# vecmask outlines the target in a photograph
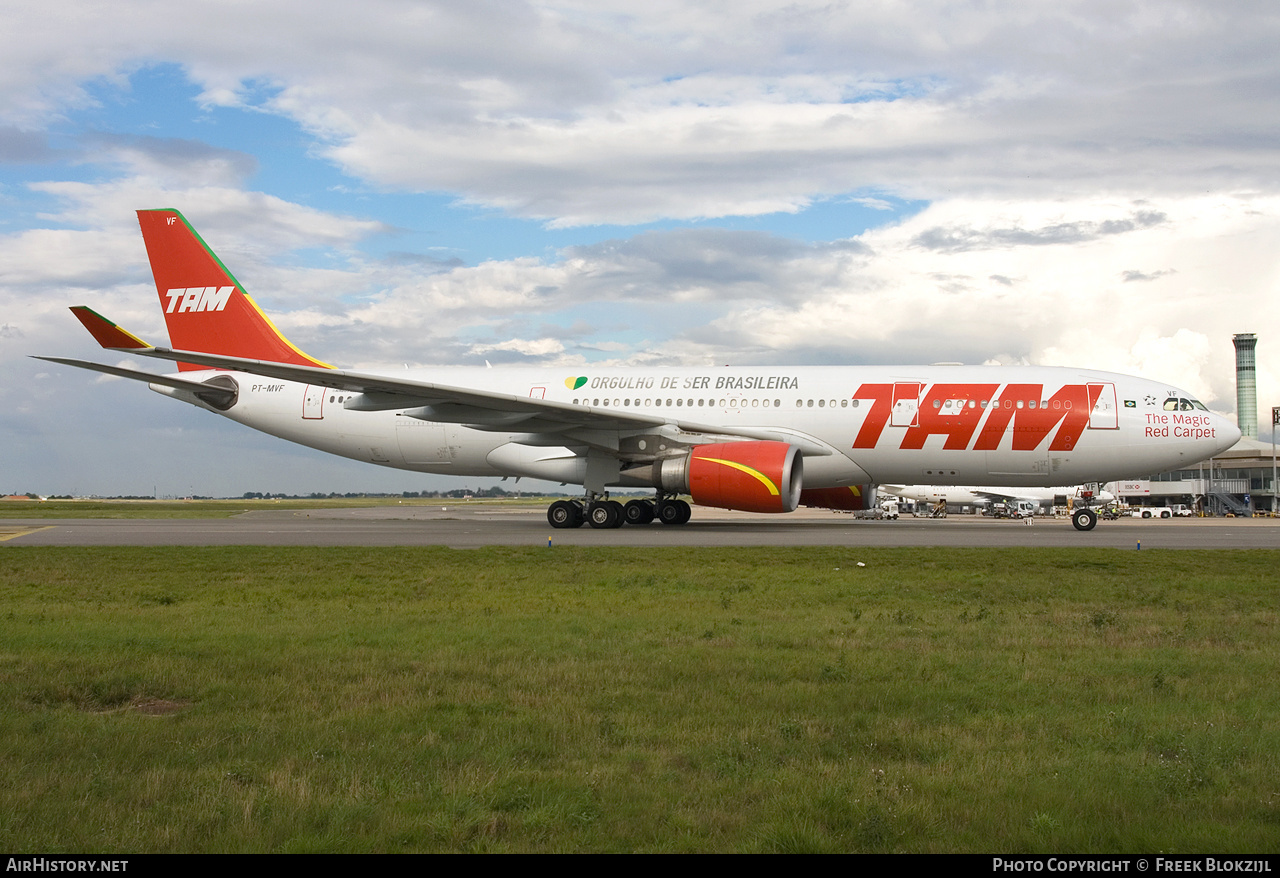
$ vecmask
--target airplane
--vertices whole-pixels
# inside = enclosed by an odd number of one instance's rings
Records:
[[[277,437],[348,458],[416,472],[463,476],[524,477],[583,486],[582,498],[551,502],[547,520],[555,528],[687,523],[692,513],[684,494],[700,505],[783,514],[801,505],[842,510],[866,509],[879,483],[992,484],[1026,487],[1108,481],[1189,466],[1232,447],[1241,435],[1237,427],[1179,388],[1156,381],[1087,369],[989,366],[600,368],[547,366],[430,368],[385,374],[334,368],[289,343],[177,209],[136,212],[172,347],[152,346],[84,305],[70,309],[104,349],[176,363],[177,372],[161,374],[57,356],[39,359],[145,382],[152,390]],[[611,487],[653,488],[655,495],[622,504],[608,497]],[[1098,515],[1086,506],[1072,513],[1077,530],[1092,530]]]
[[[1115,499],[1115,495],[1105,490],[1094,490],[1088,498],[1083,497],[1087,489],[1083,486],[1031,487],[953,486],[929,485],[904,485],[882,484],[877,487],[881,492],[918,503],[936,504],[941,500],[955,505],[984,506],[994,502],[1029,501],[1037,504],[1054,503],[1061,497],[1064,501],[1056,505],[1072,505],[1076,498],[1086,499],[1091,503],[1108,503]]]

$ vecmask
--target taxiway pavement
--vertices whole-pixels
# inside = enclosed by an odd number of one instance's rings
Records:
[[[29,519],[0,521],[0,547],[41,546],[207,546],[224,545],[353,546],[441,545],[459,549],[494,545],[571,546],[767,546],[1098,547],[1159,549],[1213,548],[1218,549],[1280,548],[1280,519],[1189,519],[1100,522],[1092,532],[1076,532],[1067,519],[1037,518],[1031,524],[973,516],[953,516],[943,519],[862,520],[850,515],[805,509],[783,517],[696,508],[693,520],[683,526],[626,526],[612,530],[550,528],[543,509],[462,505],[295,510],[256,510],[225,519]]]

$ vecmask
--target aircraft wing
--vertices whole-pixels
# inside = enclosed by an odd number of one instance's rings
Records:
[[[346,408],[358,411],[402,411],[407,416],[425,420],[461,424],[474,429],[524,434],[517,440],[530,445],[586,444],[615,450],[608,436],[597,435],[621,432],[628,435],[661,434],[678,444],[689,445],[718,441],[767,440],[788,442],[812,457],[833,454],[828,446],[804,435],[776,429],[727,428],[720,425],[561,402],[356,371],[277,363],[156,347],[130,350],[133,354],[321,386],[359,394],[343,404]]]
[[[104,348],[149,357],[341,390],[355,395],[343,402],[345,408],[358,411],[396,411],[421,420],[460,424],[478,430],[514,433],[517,443],[539,446],[585,445],[618,454],[619,439],[650,435],[664,438],[670,445],[687,446],[727,441],[760,440],[788,442],[810,456],[826,456],[835,453],[828,445],[806,435],[782,429],[727,428],[720,425],[561,402],[398,377],[324,367],[289,364],[151,346],[87,308],[72,309]],[[40,358],[55,362],[190,391],[198,395],[211,393],[207,384],[63,358]],[[654,454],[627,453],[629,459],[650,459]]]
[[[1008,502],[1021,499],[1034,500],[1039,502],[1036,498],[1026,497],[1010,493],[1005,493],[983,488],[973,488],[971,493],[990,502]]]

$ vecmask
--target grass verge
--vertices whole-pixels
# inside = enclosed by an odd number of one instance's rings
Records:
[[[1280,698],[1273,683],[1280,639],[1274,584],[1280,552],[1056,550],[802,549],[613,549],[9,548],[0,567],[0,847],[45,852],[258,851],[704,851],[1267,852],[1280,840]]]

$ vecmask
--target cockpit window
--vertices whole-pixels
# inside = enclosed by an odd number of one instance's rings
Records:
[[[1198,410],[1207,412],[1208,410],[1202,403],[1194,399],[1171,397],[1165,400],[1163,407],[1165,411],[1189,411]]]
[[[1165,411],[1178,411],[1178,398],[1171,398],[1166,399],[1163,407]]]

